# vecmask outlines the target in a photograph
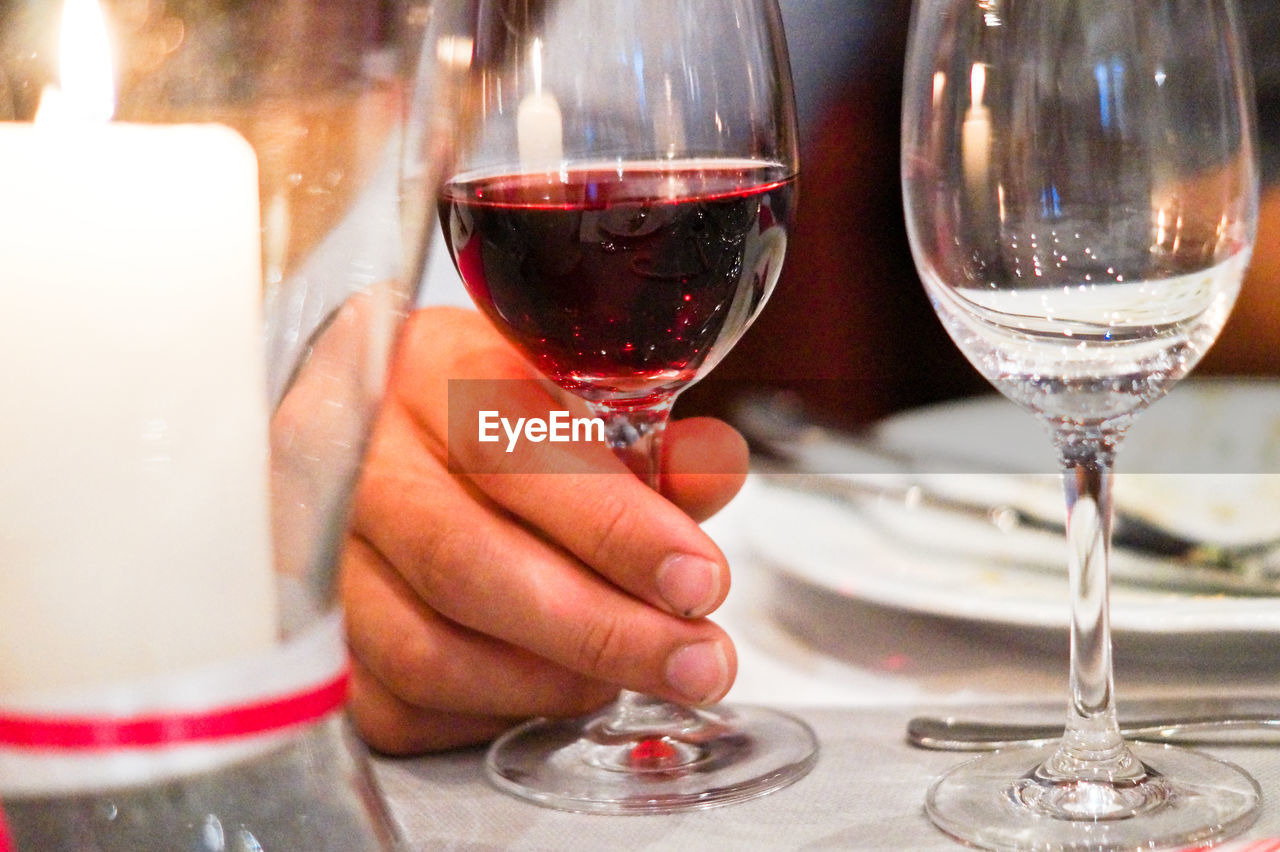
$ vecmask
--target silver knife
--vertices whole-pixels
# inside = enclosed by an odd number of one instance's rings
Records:
[[[871,500],[886,501],[904,509],[936,511],[984,524],[1006,533],[1018,531],[1039,532],[1062,540],[1065,534],[1062,518],[1048,516],[1028,506],[963,497],[933,489],[917,473],[922,461],[879,446],[875,443],[808,423],[766,401],[754,400],[740,405],[733,420],[758,455],[752,464],[760,477],[772,485],[838,501],[863,512]],[[1268,596],[1280,594],[1280,542],[1264,541],[1235,545],[1218,544],[1186,536],[1123,507],[1115,507],[1112,528],[1112,549],[1144,557],[1138,566],[1113,560],[1112,573],[1115,581],[1207,592]],[[823,473],[819,454],[829,462],[832,451],[848,459],[847,469],[875,471],[875,475]]]

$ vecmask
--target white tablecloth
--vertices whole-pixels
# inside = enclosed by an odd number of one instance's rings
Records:
[[[740,536],[752,503],[744,499],[706,525],[730,557],[734,572],[733,592],[716,618],[735,638],[740,656],[739,677],[727,701],[787,708],[814,726],[822,752],[813,773],[792,786],[755,801],[678,815],[609,817],[561,813],[519,801],[490,787],[482,777],[480,749],[407,760],[378,760],[376,772],[411,849],[510,850],[621,849],[773,850],[830,849],[907,850],[954,849],[958,846],[931,826],[921,807],[930,780],[966,756],[915,749],[904,742],[906,719],[919,712],[1058,721],[1066,695],[1065,634],[1060,649],[1029,646],[952,621],[878,609],[781,576],[755,560]],[[1204,661],[1204,665],[1157,666],[1122,652],[1118,655],[1117,692],[1122,713],[1142,711],[1147,702],[1189,697],[1280,696],[1280,668],[1263,659]],[[1216,745],[1206,750],[1241,765],[1258,780],[1264,790],[1264,811],[1247,838],[1280,836],[1280,747],[1255,744]]]

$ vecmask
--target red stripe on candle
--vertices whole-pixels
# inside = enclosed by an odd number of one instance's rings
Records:
[[[311,689],[264,701],[187,713],[161,713],[121,717],[56,716],[0,714],[0,745],[23,748],[89,751],[158,746],[233,738],[265,733],[313,721],[341,706],[346,696],[348,673],[344,671],[335,678]],[[0,823],[0,841],[4,838]],[[4,844],[0,844],[0,852],[5,852]]]

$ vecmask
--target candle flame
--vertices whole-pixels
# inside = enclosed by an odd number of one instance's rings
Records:
[[[115,109],[112,60],[106,22],[98,0],[66,0],[63,13],[60,43],[60,72],[63,106],[67,113],[86,119],[105,121],[111,119]]]
[[[535,38],[532,44],[530,53],[533,81],[533,89],[535,93],[541,93],[543,88],[543,44],[541,38]]]
[[[460,69],[465,70],[471,66],[474,49],[474,39],[458,36],[443,37],[437,46],[437,60],[453,69]]]
[[[974,63],[971,69],[970,82],[971,108],[977,108],[983,106],[983,99],[985,90],[986,72],[984,63]]]
[[[932,101],[935,106],[941,103],[942,98],[946,90],[946,86],[947,76],[945,72],[937,71],[933,77]]]

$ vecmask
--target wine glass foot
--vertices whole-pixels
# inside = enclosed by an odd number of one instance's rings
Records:
[[[704,809],[743,801],[773,792],[803,777],[816,762],[817,742],[812,730],[802,721],[778,712],[755,707],[717,707],[694,710],[701,723],[685,731],[611,734],[606,713],[584,719],[534,719],[507,732],[491,745],[485,762],[487,778],[502,790],[543,806],[566,811],[605,814],[652,814]]]
[[[1038,782],[1028,770],[1039,765],[1054,753],[1056,746],[1010,749],[987,755],[956,767],[933,783],[926,800],[926,809],[933,822],[946,833],[976,847],[994,850],[1036,850],[1042,852],[1103,852],[1174,848],[1224,839],[1244,830],[1256,819],[1261,796],[1257,783],[1238,767],[1189,749],[1135,742],[1128,747],[1148,770],[1143,779],[1115,785],[1100,781],[1048,784]]]

